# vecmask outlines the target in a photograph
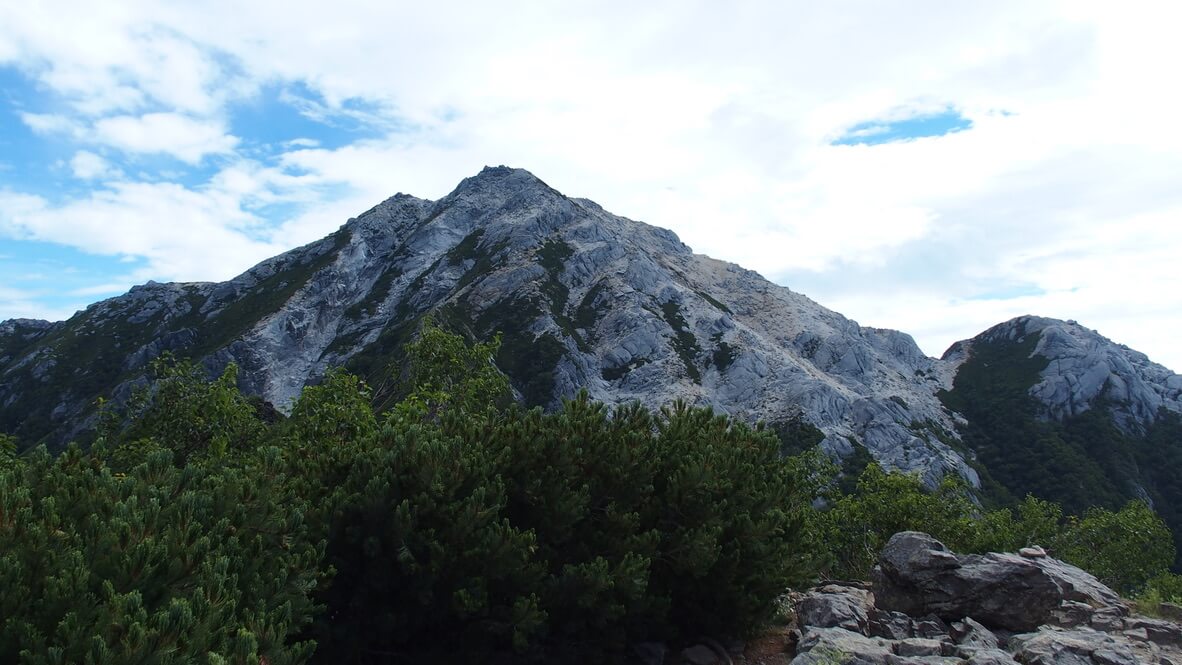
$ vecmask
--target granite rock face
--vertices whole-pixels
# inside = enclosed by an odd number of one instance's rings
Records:
[[[5,322],[0,339],[12,338],[18,329],[41,337],[8,353],[0,367],[0,408],[38,390],[57,390],[60,409],[19,413],[40,423],[26,428],[14,411],[0,414],[4,429],[61,443],[85,426],[95,396],[128,391],[149,361],[164,351],[199,357],[212,374],[232,361],[239,365],[241,387],[285,410],[306,386],[337,364],[351,367],[376,385],[424,315],[479,338],[504,330],[506,350],[498,361],[525,402],[549,407],[585,388],[596,399],[613,404],[637,401],[656,408],[678,398],[750,421],[784,422],[799,417],[824,432],[823,447],[835,455],[849,454],[856,440],[884,465],[921,473],[930,484],[950,471],[976,482],[976,474],[945,441],[955,439],[954,423],[936,397],[940,361],[925,356],[906,333],[864,327],[750,271],[694,253],[671,232],[611,214],[589,200],[565,197],[525,170],[488,167],[436,202],[400,194],[349,221],[332,236],[261,263],[235,279],[219,284],[147,284],[56,324]]]
[[[1102,401],[1111,412],[1117,425],[1127,432],[1139,432],[1156,419],[1161,409],[1182,413],[1182,376],[1150,360],[1144,354],[1112,341],[1076,322],[1024,315],[995,326],[974,338],[953,345],[943,358],[954,368],[970,356],[975,342],[1006,341],[1015,342],[1029,335],[1038,335],[1038,341],[1032,353],[1049,360],[1038,381],[1029,391],[1042,407],[1047,417],[1060,420],[1088,411]]]
[[[942,360],[930,358],[903,332],[865,327],[749,270],[692,252],[674,233],[609,213],[590,200],[564,196],[524,169],[487,168],[435,202],[399,193],[353,219],[324,239],[276,256],[224,283],[144,284],[57,323],[16,320],[0,323],[0,431],[14,434],[27,445],[41,440],[58,447],[93,425],[96,397],[126,398],[142,380],[148,363],[165,352],[197,358],[212,376],[232,362],[238,364],[240,387],[284,410],[330,368],[343,365],[379,389],[388,384],[403,347],[425,316],[477,339],[505,333],[499,364],[524,402],[551,408],[582,389],[609,405],[638,401],[655,408],[679,399],[747,420],[778,425],[803,421],[821,430],[825,451],[843,458],[862,446],[884,466],[918,473],[929,486],[950,472],[980,484],[958,440],[958,419],[938,399],[938,391],[951,387],[958,367],[972,352],[972,340],[957,344]],[[1055,413],[1072,413],[1096,403],[1097,394],[1128,398],[1121,421],[1131,423],[1160,407],[1182,411],[1182,378],[1074,324],[1029,317],[1022,325],[1042,332],[1039,351],[1057,358],[1033,392]],[[1011,321],[984,334],[1006,336],[1018,329]]]
[[[1055,621],[1064,605],[1076,613],[1105,608],[1124,610],[1119,596],[1088,573],[1074,566],[1049,557],[1029,558],[1014,554],[956,555],[929,535],[917,532],[901,532],[893,536],[884,548],[873,574],[878,608],[916,616],[932,614],[948,621],[969,617],[985,625],[1016,631],[1027,631]]]
[[[926,534],[906,531],[893,537],[883,551],[871,591],[828,584],[797,597],[795,613],[800,636],[793,665],[828,663],[1006,665],[1126,665],[1182,662],[1182,624],[1130,615],[1118,595],[1080,570],[1049,557],[1029,558],[1011,554],[956,555]],[[1088,609],[1082,623],[1064,626],[1054,608]],[[1002,598],[1013,608],[1002,608]]]

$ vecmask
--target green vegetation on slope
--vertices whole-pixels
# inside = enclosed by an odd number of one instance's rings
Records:
[[[1182,580],[1164,572],[1176,553],[1166,526],[1143,502],[1066,517],[1056,504],[1030,497],[1013,508],[983,512],[952,478],[928,493],[916,477],[885,472],[868,460],[851,490],[842,493],[838,471],[815,450],[819,432],[800,419],[775,428],[752,427],[678,403],[656,413],[635,405],[612,411],[582,395],[551,414],[511,406],[502,410],[508,383],[492,364],[498,342],[473,345],[429,323],[403,350],[407,365],[405,397],[379,416],[365,382],[340,370],[304,391],[288,418],[275,417],[236,391],[233,367],[212,383],[185,360],[156,363],[156,382],[142,391],[129,414],[105,413],[101,435],[89,452],[74,446],[55,459],[42,447],[18,457],[10,439],[0,436],[0,662],[304,663],[309,662],[477,662],[618,662],[628,645],[648,639],[680,645],[703,636],[742,636],[759,630],[785,588],[804,586],[817,576],[864,577],[883,543],[899,529],[924,529],[959,551],[1008,550],[1039,543],[1126,593],[1144,590],[1153,598],[1179,599]],[[784,460],[782,448],[812,450]],[[826,497],[826,509],[810,507],[816,496]]]
[[[969,425],[962,430],[963,442],[975,451],[983,468],[983,483],[993,503],[1013,506],[1015,499],[1028,494],[1060,504],[1068,512],[1081,513],[1094,506],[1116,509],[1130,500],[1148,496],[1177,537],[1182,536],[1182,438],[1182,418],[1164,410],[1144,435],[1127,434],[1116,427],[1106,402],[1099,400],[1088,411],[1060,422],[1041,417],[1039,403],[1028,393],[1049,361],[1041,356],[1031,355],[1039,339],[1033,332],[1016,341],[974,341],[969,359],[960,367],[952,390],[940,395],[946,406],[966,416]]]
[[[701,376],[696,364],[696,357],[702,351],[681,312],[679,304],[673,300],[661,304],[661,311],[664,319],[674,332],[673,345],[685,368],[688,376],[696,383],[701,383]]]
[[[226,345],[266,316],[278,311],[314,274],[331,263],[350,238],[347,232],[339,231],[320,244],[319,253],[304,263],[294,262],[251,287],[208,320],[198,312],[207,300],[191,286],[179,299],[176,315],[172,316],[163,308],[142,319],[133,319],[127,311],[108,311],[97,305],[79,313],[23,350],[43,354],[39,360],[5,374],[5,381],[17,398],[0,413],[0,430],[16,435],[29,446],[52,435],[51,443],[57,446],[56,438],[67,434],[57,430],[64,409],[78,405],[89,414],[94,400],[122,382],[144,374],[143,367],[127,368],[129,356],[146,345],[170,337],[178,344],[172,351],[181,356],[199,358]]]

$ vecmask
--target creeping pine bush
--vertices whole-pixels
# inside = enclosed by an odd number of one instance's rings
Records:
[[[1176,555],[1171,534],[1162,519],[1142,501],[1132,501],[1119,511],[1093,507],[1081,516],[1064,516],[1059,505],[1030,496],[1015,506],[986,511],[974,502],[964,482],[947,477],[935,490],[927,490],[917,476],[883,471],[877,464],[871,464],[860,474],[855,492],[840,496],[829,495],[830,506],[809,516],[807,530],[821,545],[823,574],[834,577],[866,579],[885,542],[896,532],[908,530],[926,531],[960,553],[1011,552],[1028,545],[1042,545],[1054,556],[1089,571],[1115,590],[1129,596],[1148,591],[1169,597],[1175,588],[1182,589],[1167,572]]]
[[[279,450],[260,450],[254,460],[240,468],[175,467],[172,451],[157,451],[125,474],[112,472],[101,458],[72,447],[55,459],[41,449],[0,470],[0,663],[236,663],[248,665],[304,662],[315,645],[294,638],[312,616],[310,593],[320,578],[319,549],[305,540],[300,501],[286,490]]]
[[[635,406],[613,413],[583,395],[552,414],[515,408],[483,421],[452,410],[437,425],[391,418],[362,449],[338,493],[328,539],[328,562],[337,574],[322,598],[329,609],[314,631],[325,661],[343,657],[364,662],[382,653],[412,654],[431,660],[465,656],[486,661],[504,653],[519,659],[555,657],[605,658],[637,640],[745,634],[772,615],[775,597],[790,586],[806,583],[810,572],[800,531],[801,511],[809,509],[791,468],[779,459],[777,438],[699,409],[676,405],[657,415]]]

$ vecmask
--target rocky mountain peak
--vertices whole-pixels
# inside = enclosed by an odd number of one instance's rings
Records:
[[[70,435],[84,424],[97,392],[125,394],[153,357],[165,351],[198,357],[213,374],[232,361],[240,366],[240,387],[286,410],[304,386],[341,364],[380,387],[389,384],[404,345],[425,315],[473,338],[505,335],[499,363],[525,403],[551,407],[582,389],[610,405],[638,401],[655,408],[680,399],[751,421],[804,422],[819,429],[826,450],[847,455],[861,447],[888,466],[920,472],[930,483],[952,470],[976,482],[976,474],[947,442],[955,440],[955,426],[933,393],[940,383],[938,362],[924,356],[909,335],[860,325],[748,270],[693,253],[674,233],[609,213],[590,200],[567,198],[524,169],[487,167],[435,202],[400,193],[352,219],[331,236],[272,258],[221,284],[147,285],[83,312],[43,339],[11,344],[0,392],[5,427],[51,436]],[[34,395],[54,395],[53,405],[36,402]],[[41,425],[25,427],[32,411]]]
[[[953,345],[943,359],[957,365],[970,355],[974,344],[1006,342],[1016,345],[1036,339],[1030,355],[1045,358],[1048,362],[1030,392],[1042,405],[1048,417],[1059,420],[1078,415],[1102,403],[1111,410],[1118,426],[1127,431],[1141,431],[1157,418],[1162,408],[1182,413],[1182,377],[1161,365],[1153,362],[1144,354],[1117,343],[1075,321],[1026,315],[1018,317],[992,327],[971,340]]]
[[[1023,316],[952,347],[942,361],[926,357],[905,332],[866,327],[739,266],[696,254],[671,231],[615,215],[589,200],[567,197],[524,169],[486,167],[435,202],[400,193],[349,220],[333,234],[260,263],[225,283],[147,284],[93,306],[61,323],[6,322],[0,328],[0,430],[59,445],[87,427],[95,397],[128,395],[152,359],[167,351],[199,360],[214,375],[232,361],[239,366],[240,387],[283,410],[332,367],[343,366],[367,379],[380,395],[394,383],[404,345],[426,316],[475,340],[505,334],[498,364],[526,404],[552,407],[581,390],[610,405],[637,401],[654,408],[680,399],[752,422],[813,427],[824,449],[840,457],[863,451],[887,467],[917,472],[931,485],[950,471],[978,484],[955,419],[938,398],[978,343],[1036,340],[1028,352],[1050,360],[1033,391],[1052,414],[1078,412],[1104,399],[1119,405],[1124,422],[1138,422],[1162,407],[1178,409],[1182,378],[1074,323]]]

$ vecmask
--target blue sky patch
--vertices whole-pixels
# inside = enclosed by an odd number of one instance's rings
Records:
[[[381,136],[384,128],[367,121],[372,118],[368,109],[358,108],[358,104],[344,103],[340,109],[331,109],[318,94],[301,83],[265,86],[256,97],[230,106],[230,132],[244,139],[245,147],[262,147],[267,153],[283,148],[314,147],[334,149],[363,139]],[[301,142],[290,146],[291,141]]]
[[[876,145],[893,142],[913,140],[918,138],[935,137],[966,130],[972,128],[972,121],[962,115],[955,108],[949,107],[938,113],[913,116],[898,120],[873,120],[859,123],[847,129],[842,136],[831,142],[831,145]]]
[[[968,300],[984,301],[988,300],[1010,300],[1025,297],[1030,297],[1046,295],[1047,291],[1033,284],[1014,284],[976,293],[965,298]]]

